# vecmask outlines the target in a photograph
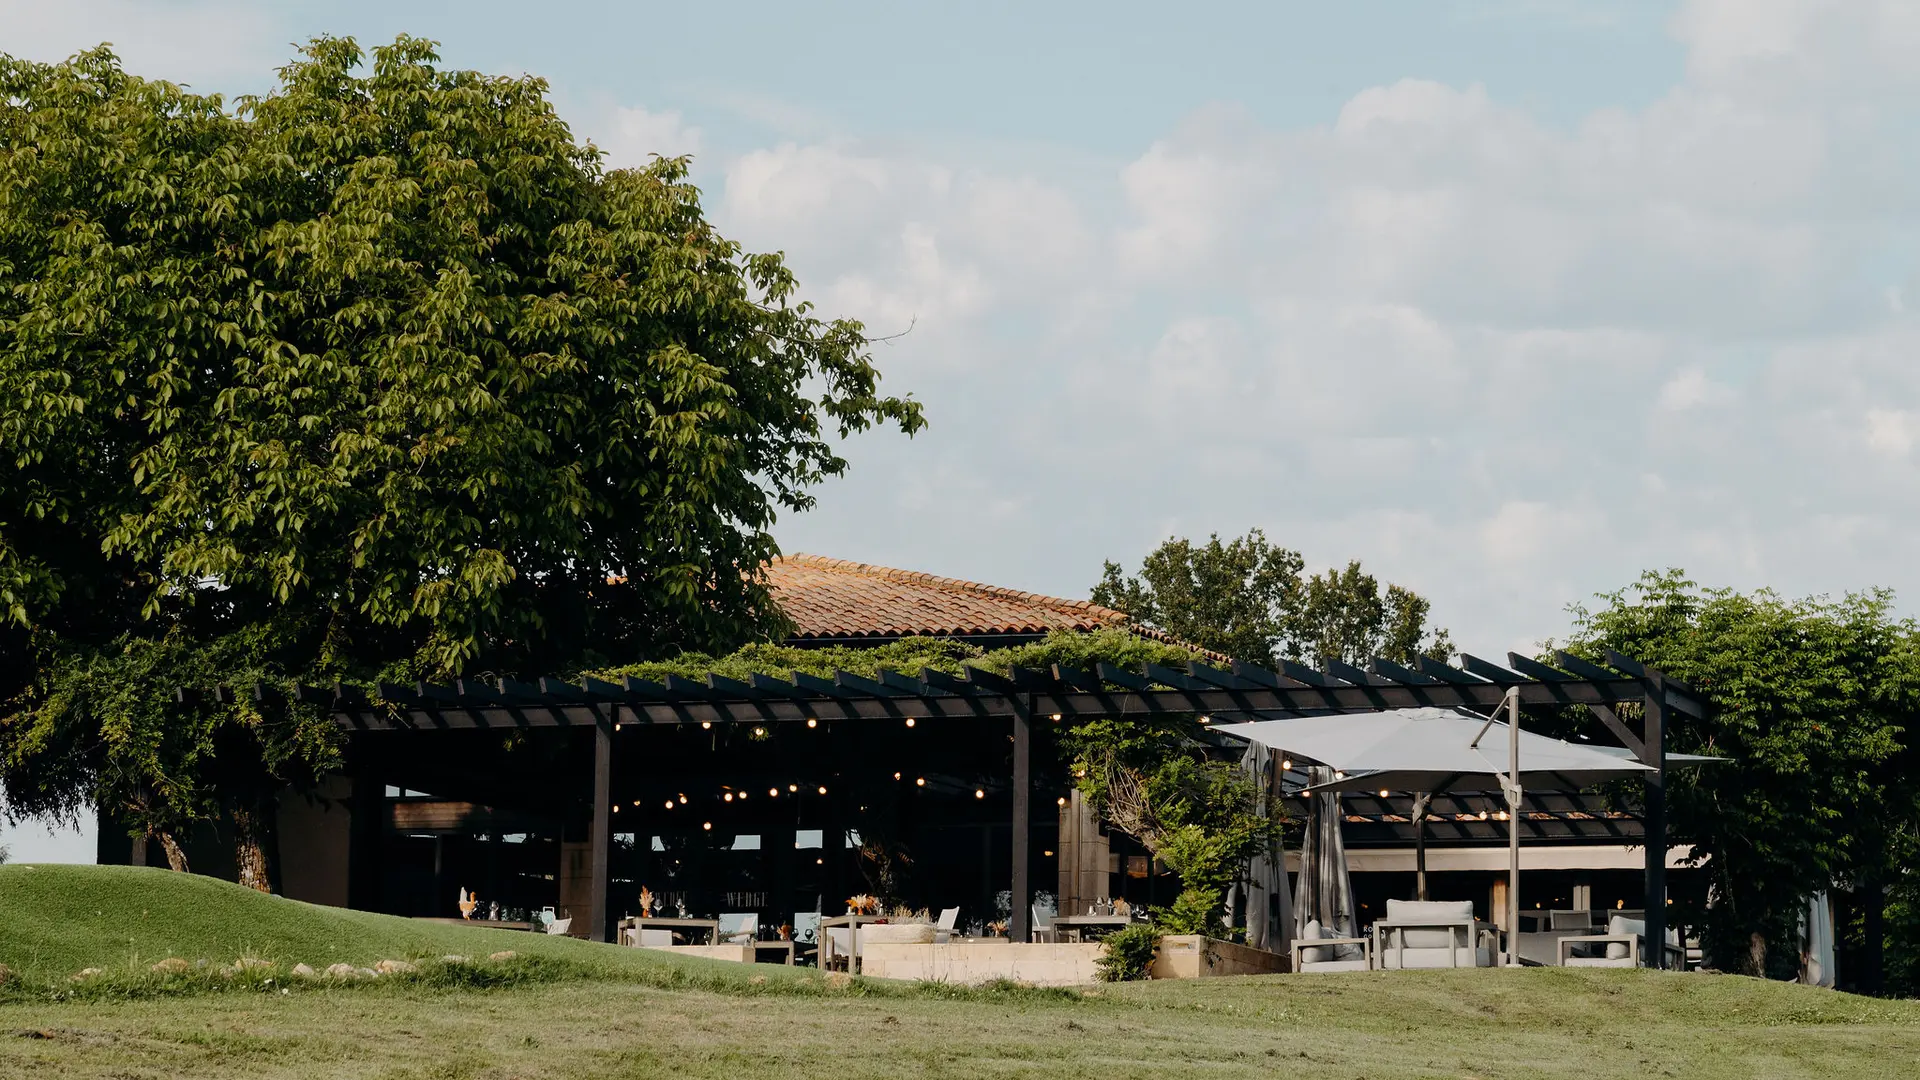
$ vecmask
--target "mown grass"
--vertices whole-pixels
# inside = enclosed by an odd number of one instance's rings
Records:
[[[523,947],[511,962],[422,962],[417,973],[352,983],[285,982],[284,969],[155,977],[142,966],[76,985],[66,978],[78,966],[104,966],[75,931],[39,934],[29,952],[46,959],[0,1006],[0,1077],[357,1077],[439,1080],[569,1077],[1013,1077],[1309,1076],[1317,1080],[1477,1077],[1883,1078],[1920,1075],[1920,1003],[1879,1001],[1734,977],[1624,971],[1383,972],[1121,985],[1055,992],[1008,986],[967,989],[861,979],[847,983],[770,965],[732,965],[464,927],[428,927],[321,909],[367,936],[338,946],[359,961],[408,947],[473,956],[498,933]],[[93,947],[153,957],[191,940],[224,960],[240,954],[235,931],[181,925],[149,939],[122,933]],[[307,916],[251,927],[248,945],[284,963],[325,944]],[[10,927],[22,894],[10,867],[0,879],[0,963],[21,954]],[[150,899],[179,881],[131,878]]]

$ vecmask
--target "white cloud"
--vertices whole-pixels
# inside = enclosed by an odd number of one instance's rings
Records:
[[[281,18],[260,5],[228,0],[205,0],[193,3],[156,3],[139,0],[0,0],[0,27],[5,28],[0,50],[32,61],[55,62],[105,42],[110,43],[128,71],[144,77],[186,83],[203,92],[240,85],[253,86],[269,83],[274,69],[292,58],[291,37]]]
[[[728,177],[728,222],[794,252],[813,292],[867,310],[900,313],[904,297],[943,317],[880,356],[888,371],[927,401],[935,427],[923,443],[856,445],[854,476],[827,492],[823,510],[782,528],[795,546],[911,558],[916,565],[1034,588],[1084,592],[1103,557],[1135,558],[1174,527],[1191,536],[1258,525],[1324,564],[1359,555],[1386,576],[1427,592],[1462,642],[1496,647],[1564,633],[1564,604],[1628,582],[1643,568],[1683,564],[1703,580],[1816,592],[1887,583],[1920,594],[1903,538],[1920,520],[1920,487],[1909,472],[1920,426],[1920,324],[1889,298],[1917,281],[1915,257],[1889,240],[1920,235],[1920,159],[1900,149],[1915,120],[1914,9],[1900,4],[1741,3],[1688,4],[1673,24],[1688,53],[1687,77],[1644,108],[1609,108],[1557,127],[1481,88],[1405,79],[1355,93],[1324,126],[1273,130],[1232,105],[1204,108],[1117,169],[1107,192],[979,171],[932,154],[802,143],[750,156]],[[971,497],[894,516],[872,511],[935,476],[989,475],[1028,495],[1005,535],[977,531]]]
[[[609,165],[625,168],[646,166],[654,156],[673,157],[702,154],[705,142],[700,128],[687,125],[678,110],[655,111],[636,106],[614,108],[595,141],[606,152]]]

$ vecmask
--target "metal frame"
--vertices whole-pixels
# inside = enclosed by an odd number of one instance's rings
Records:
[[[554,678],[379,685],[373,694],[351,687],[298,687],[291,698],[326,708],[338,725],[362,739],[393,731],[578,727],[594,729],[592,898],[587,922],[592,939],[605,940],[612,746],[617,730],[628,724],[851,722],[913,718],[962,718],[1009,722],[1013,746],[1012,938],[1025,940],[1030,902],[1027,862],[1031,807],[1031,731],[1033,718],[1327,714],[1416,707],[1585,706],[1641,760],[1657,769],[1646,782],[1646,868],[1649,934],[1665,935],[1665,717],[1668,709],[1702,717],[1705,701],[1689,687],[1627,657],[1609,651],[1604,666],[1558,651],[1551,665],[1510,652],[1505,666],[1462,653],[1457,666],[1422,657],[1412,668],[1377,657],[1363,669],[1329,660],[1319,670],[1283,660],[1275,670],[1235,661],[1228,669],[1192,662],[1182,670],[1149,664],[1139,673],[1102,662],[1089,670],[1056,665],[1045,671],[1016,667],[1007,675],[969,667],[959,676],[924,668],[916,675],[882,669],[876,679],[840,670],[830,680],[795,672],[788,677],[757,673],[743,681],[712,673],[699,682],[670,675],[660,683],[628,677],[617,684],[586,677],[577,684]],[[1614,708],[1624,702],[1644,706],[1644,731],[1634,733]],[[254,687],[257,697],[276,696],[264,686]]]

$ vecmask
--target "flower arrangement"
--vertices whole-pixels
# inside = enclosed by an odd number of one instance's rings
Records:
[[[878,898],[868,894],[858,894],[847,899],[848,914],[869,915],[878,913],[880,905]]]
[[[1009,928],[1009,924],[1007,920],[996,920],[986,924],[986,930],[989,936],[1006,936]]]
[[[655,902],[655,897],[649,888],[643,885],[639,894],[639,900],[642,917],[652,917]]]
[[[898,906],[885,912],[889,922],[905,924],[932,924],[934,920],[928,909],[914,909],[904,906]]]

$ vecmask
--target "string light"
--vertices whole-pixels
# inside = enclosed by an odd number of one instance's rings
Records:
[[[1057,805],[1062,807],[1067,806],[1068,800],[1065,796],[1057,798]]]
[[[712,725],[711,721],[703,721],[701,725],[704,730],[711,729]]]
[[[984,799],[985,794],[983,789],[976,789],[975,793],[976,799]]]
[[[910,717],[905,720],[905,726],[909,728],[914,727],[916,722],[915,719]]]
[[[1293,763],[1291,759],[1283,758],[1281,765],[1283,770],[1287,771],[1291,771],[1293,767]]]
[[[742,801],[746,800],[748,796],[748,792],[744,791],[740,791],[737,796]]]
[[[926,781],[924,777],[916,778],[916,786],[925,787]]]
[[[611,813],[618,813],[621,809],[618,804],[611,805]]]
[[[703,822],[702,826],[703,830],[710,831],[712,828],[712,824],[709,820],[708,822]]]
[[[1058,722],[1062,720],[1062,714],[1058,713],[1051,714],[1051,720],[1054,722]]]
[[[756,726],[753,730],[753,734],[756,738],[765,737],[767,730],[764,726]]]
[[[893,777],[896,781],[902,779],[902,772],[896,771],[893,775]]]
[[[769,797],[777,797],[778,793],[777,787],[770,787],[768,791]]]
[[[817,727],[818,722],[816,718],[808,717],[806,723],[809,729]]]
[[[679,793],[678,800],[681,805],[686,805],[688,801],[688,797],[683,793]]]
[[[1055,853],[1051,850],[1043,850],[1043,856],[1048,857],[1052,857]]]
[[[734,796],[732,792],[728,792],[723,795],[723,801],[731,803],[734,799]]]
[[[1342,771],[1336,771],[1334,775],[1336,780],[1343,780],[1345,777],[1345,773]]]
[[[828,789],[824,785],[818,787],[818,794],[825,796],[828,792]]]
[[[797,793],[798,788],[797,784],[790,784],[788,789],[790,793]]]
[[[1202,724],[1209,724],[1211,720],[1211,716],[1200,716],[1197,721]]]
[[[1380,789],[1378,793],[1380,798],[1387,798],[1389,795],[1389,789]]]

